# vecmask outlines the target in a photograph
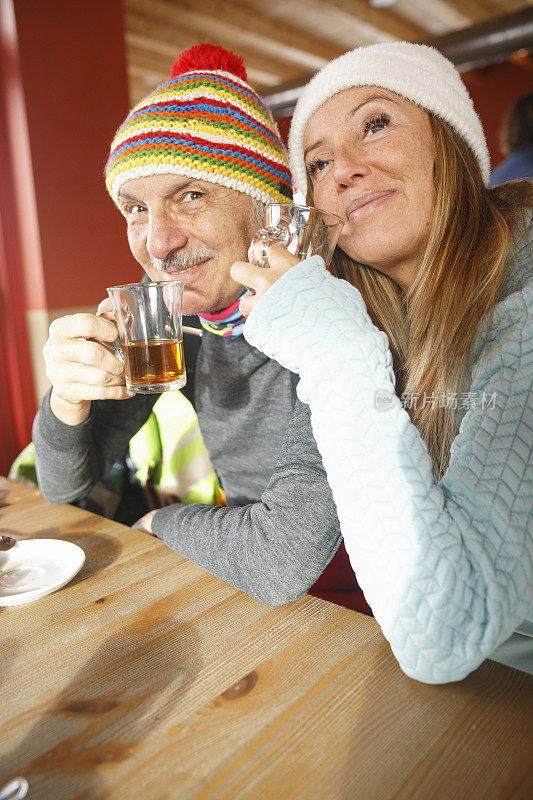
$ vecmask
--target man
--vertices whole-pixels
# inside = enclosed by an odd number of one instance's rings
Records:
[[[248,246],[263,219],[263,203],[291,200],[291,183],[285,153],[269,111],[248,84],[241,60],[221,49],[203,44],[183,54],[174,66],[171,77],[134,108],[116,133],[106,168],[106,186],[126,221],[130,250],[152,280],[176,277],[185,282],[183,308],[185,315],[199,314],[205,328],[195,366],[186,351],[189,395],[194,404],[207,450],[225,491],[229,508],[174,504],[153,512],[137,524],[143,530],[154,533],[176,551],[266,603],[278,604],[300,597],[319,577],[339,546],[341,535],[332,497],[312,435],[308,410],[296,401],[294,376],[247,344],[241,334],[244,321],[237,308],[243,288],[229,277],[232,263],[246,258]],[[42,403],[34,427],[37,472],[42,493],[52,501],[71,502],[85,495],[111,466],[149,416],[157,396],[131,394],[125,388],[122,364],[101,344],[116,340],[116,326],[104,316],[86,314],[63,318],[52,323],[44,354],[52,390]]]

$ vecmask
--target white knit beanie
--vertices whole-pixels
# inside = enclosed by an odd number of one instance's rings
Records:
[[[396,93],[445,120],[468,144],[476,157],[481,169],[483,179],[488,182],[490,171],[490,159],[482,127],[466,88],[453,64],[434,48],[406,42],[392,42],[365,46],[346,53],[331,62],[315,75],[305,88],[296,105],[289,135],[289,154],[292,173],[297,188],[305,195],[307,186],[306,170],[303,155],[303,137],[306,125],[312,114],[330,98],[341,91],[358,86],[378,86]]]

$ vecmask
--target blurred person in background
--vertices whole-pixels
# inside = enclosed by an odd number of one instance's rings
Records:
[[[510,110],[503,125],[501,136],[501,148],[508,157],[491,172],[489,187],[514,179],[533,179],[533,92],[516,101]]]

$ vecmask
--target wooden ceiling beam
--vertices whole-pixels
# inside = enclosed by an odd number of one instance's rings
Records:
[[[521,11],[491,19],[463,30],[456,31],[441,37],[436,37],[420,43],[437,48],[461,70],[471,69],[504,60],[521,49],[533,53],[533,8],[529,6]],[[276,117],[291,116],[294,106],[304,87],[293,86],[285,91],[278,91],[264,98]]]
[[[488,0],[446,0],[446,4],[453,9],[467,18],[470,24],[480,23],[496,16],[500,16],[504,11],[499,3]],[[431,0],[428,0],[428,5],[431,5]]]
[[[425,36],[418,37],[421,39],[434,35],[443,35],[451,31],[467,27],[471,24],[470,18],[459,9],[453,6],[446,0],[399,0],[395,6],[398,12],[408,19],[419,22],[423,20],[423,24],[430,32]]]
[[[372,42],[402,39],[427,43],[438,47],[462,69],[493,62],[520,48],[533,49],[533,38],[529,35],[528,20],[533,13],[533,0],[398,0],[392,8],[380,9],[370,6],[369,0],[267,0],[183,0],[124,0],[130,91],[134,101],[167,77],[172,63],[181,50],[204,41],[209,41],[235,51],[244,59],[250,82],[261,94],[269,95],[276,105],[293,103],[294,92],[280,91],[306,83],[313,73],[348,49]]]
[[[158,53],[150,51],[143,47],[137,46],[126,34],[126,47],[128,62],[133,65],[134,63],[137,73],[141,72],[150,73],[163,76],[163,80],[169,79],[173,59],[162,51]]]
[[[135,65],[135,75],[137,79],[146,74],[147,92],[158,84],[169,79],[171,68],[176,56],[176,51],[171,56],[165,52],[156,52],[138,44],[136,40],[127,34],[126,39],[128,62]],[[251,66],[247,71],[250,82],[260,92],[268,91],[280,83],[279,75],[273,71],[267,72]],[[148,77],[152,75],[157,77],[152,87]],[[187,47],[192,43],[188,36]],[[138,96],[135,100],[141,99]]]
[[[461,70],[466,70],[503,60],[520,49],[533,51],[533,9],[529,7],[514,13],[492,18],[469,28],[465,30],[456,31],[447,35],[429,40],[425,43],[437,48]]]
[[[132,63],[128,69],[128,76],[130,80],[144,86],[144,94],[151,90],[151,88],[166,80],[167,77],[161,69],[157,69],[156,65],[149,66],[136,63]]]
[[[128,68],[127,76],[130,107],[133,107],[140,100],[153,90],[154,88],[165,80],[166,76],[154,71],[148,71],[135,65],[131,64]]]
[[[533,6],[533,0],[397,0],[394,9],[403,16],[423,23],[434,36],[441,36],[470,27],[474,24],[524,9],[525,1]],[[420,37],[421,39],[430,37]]]
[[[126,22],[135,14],[145,14],[179,30],[180,26],[186,25],[189,29],[201,32],[204,40],[214,36],[227,38],[237,52],[241,44],[264,54],[286,62],[296,64],[311,71],[319,70],[325,63],[343,53],[342,49],[328,44],[317,38],[304,34],[296,28],[286,25],[281,26],[264,16],[259,16],[250,8],[232,0],[180,0],[179,5],[166,0],[125,0]]]
[[[178,33],[167,25],[151,22],[150,24],[136,15],[130,19],[126,34],[126,39],[139,47],[143,47],[155,53],[162,52],[174,61],[182,50],[204,41],[203,35],[197,31],[181,25]],[[251,78],[252,73],[262,76],[260,83],[270,86],[276,83],[280,84],[294,79],[301,71],[286,62],[267,57],[247,46],[239,48],[239,54],[243,59],[251,82],[255,84],[259,78]],[[222,36],[210,38],[212,44],[217,44],[227,47],[233,43]]]
[[[427,37],[428,29],[422,26],[422,20],[417,24],[401,15],[394,6],[383,9],[373,8],[367,0],[319,0],[319,4],[323,7],[331,7],[345,14],[353,20],[354,18],[367,26],[372,26],[381,36],[376,37],[376,41],[383,38],[382,34],[387,33],[389,38],[413,41]],[[427,0],[428,6],[432,0]]]

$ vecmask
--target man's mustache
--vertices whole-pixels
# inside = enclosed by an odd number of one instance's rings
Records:
[[[172,253],[162,259],[149,256],[150,263],[157,271],[164,272],[169,272],[187,268],[217,256],[217,252],[209,247],[205,247],[199,250],[182,253]]]

